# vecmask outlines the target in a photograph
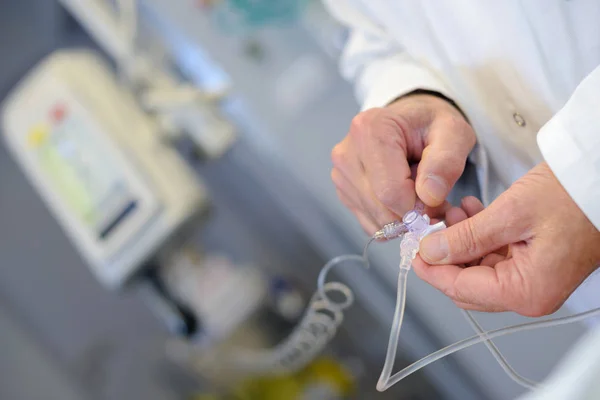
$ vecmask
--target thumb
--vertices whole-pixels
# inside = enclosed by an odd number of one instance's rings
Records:
[[[521,241],[527,226],[527,219],[519,213],[519,209],[511,205],[511,200],[501,197],[489,207],[474,216],[452,226],[445,230],[426,237],[421,241],[419,253],[425,262],[432,264],[458,264],[470,262],[478,259],[509,244]]]
[[[475,135],[470,125],[461,117],[452,115],[438,118],[433,121],[426,136],[426,141],[417,172],[416,189],[418,197],[428,206],[435,207],[443,203],[454,185],[463,173],[468,156],[476,142]]]

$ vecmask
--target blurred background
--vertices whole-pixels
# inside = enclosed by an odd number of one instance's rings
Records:
[[[509,399],[520,393],[482,346],[438,362],[381,394],[374,389],[384,358],[395,299],[397,243],[372,246],[370,271],[355,265],[342,268],[332,275],[352,288],[356,298],[330,344],[296,372],[260,371],[257,365],[233,372],[226,368],[227,355],[244,348],[271,349],[294,329],[315,291],[318,272],[328,259],[341,254],[360,252],[367,237],[338,201],[329,177],[331,148],[343,137],[357,109],[351,86],[338,75],[337,62],[347,34],[315,0],[130,0],[3,0],[0,4],[0,106],[2,114],[0,164],[0,399]],[[409,284],[408,307],[395,369],[472,333],[451,302],[413,276]],[[586,328],[576,325],[535,333],[500,339],[497,344],[521,374],[540,381]],[[512,314],[480,316],[487,329],[523,320]]]

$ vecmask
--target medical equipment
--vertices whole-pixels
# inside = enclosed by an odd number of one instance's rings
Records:
[[[153,59],[139,48],[140,33],[145,33],[137,0],[117,0],[114,7],[104,0],[62,0],[61,4],[84,26],[117,65],[121,83],[103,58],[89,51],[60,51],[51,55],[22,82],[3,106],[4,132],[8,146],[100,281],[110,288],[121,287],[152,257],[160,256],[158,249],[165,249],[207,209],[208,201],[205,189],[172,144],[185,135],[193,141],[202,155],[208,158],[217,158],[230,148],[235,138],[233,126],[219,115],[218,102],[225,94],[224,88],[208,93],[184,81],[164,63]]]
[[[123,81],[131,86],[132,92],[136,93],[140,104],[144,109],[155,114],[160,129],[158,133],[170,140],[189,138],[206,159],[215,159],[221,157],[236,141],[236,133],[232,124],[221,115],[220,103],[227,94],[227,87],[207,90],[202,90],[182,79],[179,73],[163,60],[156,60],[136,46],[142,33],[151,36],[150,28],[142,24],[139,17],[141,13],[136,0],[118,0],[116,9],[104,0],[60,0],[61,4],[75,17],[102,48],[116,63]]]
[[[161,140],[160,127],[138,107],[131,93],[118,85],[110,69],[102,59],[89,51],[61,51],[51,55],[24,79],[5,103],[2,110],[3,132],[8,147],[65,231],[99,280],[109,288],[121,288],[149,259],[160,255],[161,248],[168,248],[170,243],[206,211],[208,204],[207,194],[203,186],[173,147]]]
[[[214,254],[200,254],[194,247],[188,246],[175,251],[162,264],[160,268],[161,280],[179,303],[186,305],[202,323],[202,329],[193,339],[197,344],[201,343],[202,347],[208,347],[229,337],[249,318],[257,312],[264,305],[267,295],[267,280],[263,271],[251,265],[239,266],[225,256]]]

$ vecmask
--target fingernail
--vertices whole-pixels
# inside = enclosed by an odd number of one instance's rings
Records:
[[[426,262],[431,263],[438,263],[442,261],[447,258],[449,253],[448,248],[448,243],[446,238],[443,233],[437,233],[425,237],[421,242],[419,252],[421,256]]]
[[[441,201],[445,200],[445,198],[448,192],[448,187],[442,178],[435,175],[428,175],[424,182],[424,190],[432,197],[437,201]]]

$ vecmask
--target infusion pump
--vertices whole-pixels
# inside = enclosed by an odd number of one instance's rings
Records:
[[[46,204],[99,280],[107,287],[117,288],[123,285],[150,259],[155,256],[192,221],[203,213],[207,206],[206,191],[185,161],[161,135],[159,127],[138,105],[130,90],[122,87],[110,67],[97,55],[89,51],[60,51],[49,56],[20,83],[2,106],[2,131],[8,148]]]

